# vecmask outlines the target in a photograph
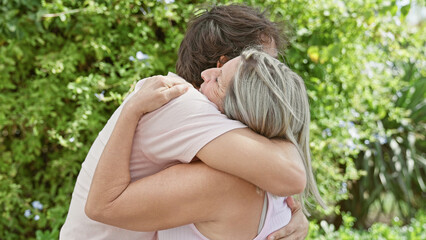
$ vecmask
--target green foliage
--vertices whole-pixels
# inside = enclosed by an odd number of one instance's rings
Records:
[[[174,71],[177,49],[185,31],[187,22],[195,8],[194,1],[121,1],[99,0],[77,1],[70,0],[56,1],[9,0],[0,2],[0,193],[0,205],[3,210],[0,217],[0,239],[57,239],[60,227],[64,222],[76,177],[93,140],[114,110],[121,102],[135,82],[144,77]],[[416,209],[424,209],[425,175],[425,81],[424,24],[408,25],[405,19],[411,6],[396,7],[395,1],[330,1],[251,0],[249,4],[270,10],[272,19],[283,21],[291,30],[291,45],[284,55],[285,61],[305,79],[310,99],[312,116],[311,135],[313,162],[320,191],[331,207],[328,213],[350,212],[358,221],[348,215],[342,214],[343,229],[329,231],[343,239],[351,230],[352,224],[364,223],[373,203],[381,202],[384,193],[392,194],[404,217],[410,218]],[[398,224],[388,227],[377,223],[361,236],[385,234],[399,236]],[[327,232],[325,223],[311,226],[311,239]],[[410,226],[420,231],[425,222],[424,214],[417,216]],[[315,215],[319,220],[323,215],[318,208]],[[38,200],[43,207],[33,202]]]
[[[38,1],[3,1],[0,6],[0,77],[1,100],[0,113],[1,132],[0,139],[0,206],[4,209],[0,218],[0,239],[34,239],[36,230],[38,239],[57,238],[60,227],[64,222],[76,177],[93,140],[113,111],[120,103],[132,84],[143,77],[172,71],[176,60],[176,51],[182,38],[191,7],[185,7],[175,4],[166,5],[162,2],[120,1],[62,1],[58,2]],[[43,210],[35,209],[30,205],[35,199],[43,204]],[[138,60],[136,55],[139,50],[150,57],[144,60]],[[30,215],[24,216],[26,210],[32,211]],[[134,61],[128,59],[133,55]]]
[[[425,212],[421,211],[416,214],[416,218],[411,219],[410,224],[404,226],[401,220],[396,217],[391,224],[387,225],[382,223],[376,223],[366,230],[355,230],[352,228],[356,219],[349,214],[343,213],[343,225],[336,229],[334,225],[329,224],[325,221],[322,221],[318,224],[314,221],[310,223],[310,231],[307,239],[330,240],[364,240],[377,239],[400,240],[421,240],[426,238],[426,233],[424,229],[426,222],[426,217]]]

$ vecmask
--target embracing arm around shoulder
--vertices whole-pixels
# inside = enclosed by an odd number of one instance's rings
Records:
[[[200,162],[188,164],[179,164],[166,169],[160,172],[131,183],[123,190],[118,194],[119,189],[113,194],[104,191],[103,196],[109,195],[119,195],[114,199],[110,198],[110,202],[88,202],[86,205],[86,214],[93,220],[125,229],[136,231],[154,231],[176,227],[192,223],[213,221],[218,219],[232,211],[227,207],[240,189],[242,180],[234,176],[212,169]],[[244,198],[246,193],[242,192],[238,198]],[[97,208],[92,211],[92,208]]]
[[[132,146],[133,136],[141,115],[152,110],[135,111],[134,104],[139,102],[154,103],[163,98],[164,102],[184,92],[177,87],[167,88],[158,87],[161,82],[147,80],[141,90],[134,94],[130,100],[124,106],[109,140],[101,156],[94,175],[85,208],[86,215],[93,220],[125,229],[137,231],[153,231],[175,227],[196,222],[214,221],[228,215],[231,211],[235,199],[244,199],[248,191],[256,191],[254,185],[246,183],[240,178],[213,169],[200,162],[189,164],[183,164],[171,167],[160,172],[131,183],[129,168],[129,162]],[[143,91],[147,89],[161,90],[152,96],[154,91]],[[173,95],[169,93],[163,96],[164,91],[173,91]],[[137,97],[142,99],[136,101]],[[154,105],[158,107],[163,104]]]
[[[160,107],[172,99],[184,93],[188,88],[185,82],[177,79],[173,80],[157,77],[153,77],[146,80],[142,88],[134,94],[124,106],[113,131],[99,160],[92,182],[85,208],[85,211],[88,217],[103,222],[102,217],[106,215],[129,211],[139,208],[137,206],[127,205],[125,201],[121,202],[122,199],[128,199],[125,197],[132,194],[132,188],[130,184],[129,160],[131,155],[132,143],[135,130],[141,116]],[[139,103],[144,102],[143,106]]]
[[[296,148],[292,143],[282,140],[271,140],[255,133],[249,129],[245,128],[230,131],[218,137],[207,144],[198,152],[197,157],[211,167],[242,178],[250,182],[264,190],[279,196],[288,196],[301,193],[304,190],[306,182],[306,176],[301,157]]]

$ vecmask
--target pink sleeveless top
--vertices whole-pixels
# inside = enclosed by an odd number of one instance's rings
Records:
[[[283,227],[288,224],[291,218],[291,209],[287,205],[285,201],[286,197],[277,197],[267,193],[268,207],[265,220],[264,225],[260,232],[253,240],[265,240],[269,234]],[[158,240],[183,240],[181,239],[190,240],[210,240],[202,234],[198,230],[194,224],[186,225],[166,230],[158,231]]]

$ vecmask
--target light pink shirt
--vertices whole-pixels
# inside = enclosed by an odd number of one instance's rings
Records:
[[[277,197],[267,193],[268,207],[265,220],[264,225],[262,229],[258,235],[253,240],[265,240],[269,234],[279,229],[288,224],[291,218],[291,209],[287,205],[285,201],[286,197]],[[164,230],[158,232],[158,240],[209,240],[201,233],[200,233],[194,224],[190,224],[170,229]]]
[[[146,115],[140,120],[136,130],[133,142],[130,164],[130,170],[132,181],[151,175],[177,163],[189,163],[202,147],[215,138],[228,131],[246,126],[237,121],[230,120],[218,111],[216,106],[195,89],[191,88],[188,92],[178,98],[171,101],[159,109]],[[147,240],[156,239],[156,232],[141,232],[129,231],[97,222],[90,219],[84,214],[84,209],[94,172],[102,152],[110,136],[122,109],[124,102],[114,113],[96,139],[82,165],[73,193],[67,218],[60,232],[60,240],[74,239],[78,240],[85,239],[130,239]],[[140,80],[136,86],[136,92],[145,80]]]

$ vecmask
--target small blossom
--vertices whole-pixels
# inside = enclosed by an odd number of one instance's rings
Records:
[[[106,91],[103,91],[99,94],[95,93],[95,95],[98,99],[100,101],[104,100],[104,92]]]
[[[364,143],[365,144],[367,145],[371,143],[370,142],[369,140],[365,140]]]
[[[346,122],[342,120],[339,121],[339,126],[342,127],[346,127]]]
[[[360,136],[359,135],[356,128],[354,127],[350,127],[348,130],[348,131],[352,138],[359,139]]]
[[[379,142],[379,143],[383,145],[383,144],[387,143],[387,139],[386,136],[381,135],[377,134],[374,134],[374,136]]]
[[[39,215],[35,215],[34,218],[35,221],[37,221],[41,218],[40,217]]]
[[[72,137],[69,139],[69,143],[70,141],[71,143],[75,141],[75,139],[76,138]]]
[[[165,0],[163,1],[167,4],[173,3],[176,1],[174,0]]]
[[[33,201],[32,204],[33,208],[40,210],[44,209],[43,208],[43,204],[40,203],[40,201]]]
[[[24,216],[28,218],[29,218],[31,214],[31,210],[30,209],[26,209],[28,210],[25,210]]]
[[[324,129],[322,133],[323,137],[329,136],[333,135],[331,134],[331,130],[328,128],[325,129],[325,131]]]
[[[132,56],[130,56],[129,59],[131,61],[135,61],[135,58]]]
[[[358,118],[360,115],[356,110],[352,109],[350,110],[352,115],[356,118]]]
[[[379,136],[378,138],[379,142],[383,145],[383,144],[387,143],[387,141],[386,137],[382,136]]]
[[[350,139],[346,141],[346,144],[349,149],[354,150],[357,148],[356,144],[351,140],[353,139]]]
[[[345,182],[343,182],[339,191],[339,194],[343,194],[347,193],[347,183]]]
[[[148,55],[143,53],[144,52],[138,51],[136,54],[136,58],[141,61],[141,60],[145,60],[149,58],[149,57]]]
[[[410,0],[398,0],[400,1],[396,1],[396,5],[399,7],[402,7],[410,4]]]

